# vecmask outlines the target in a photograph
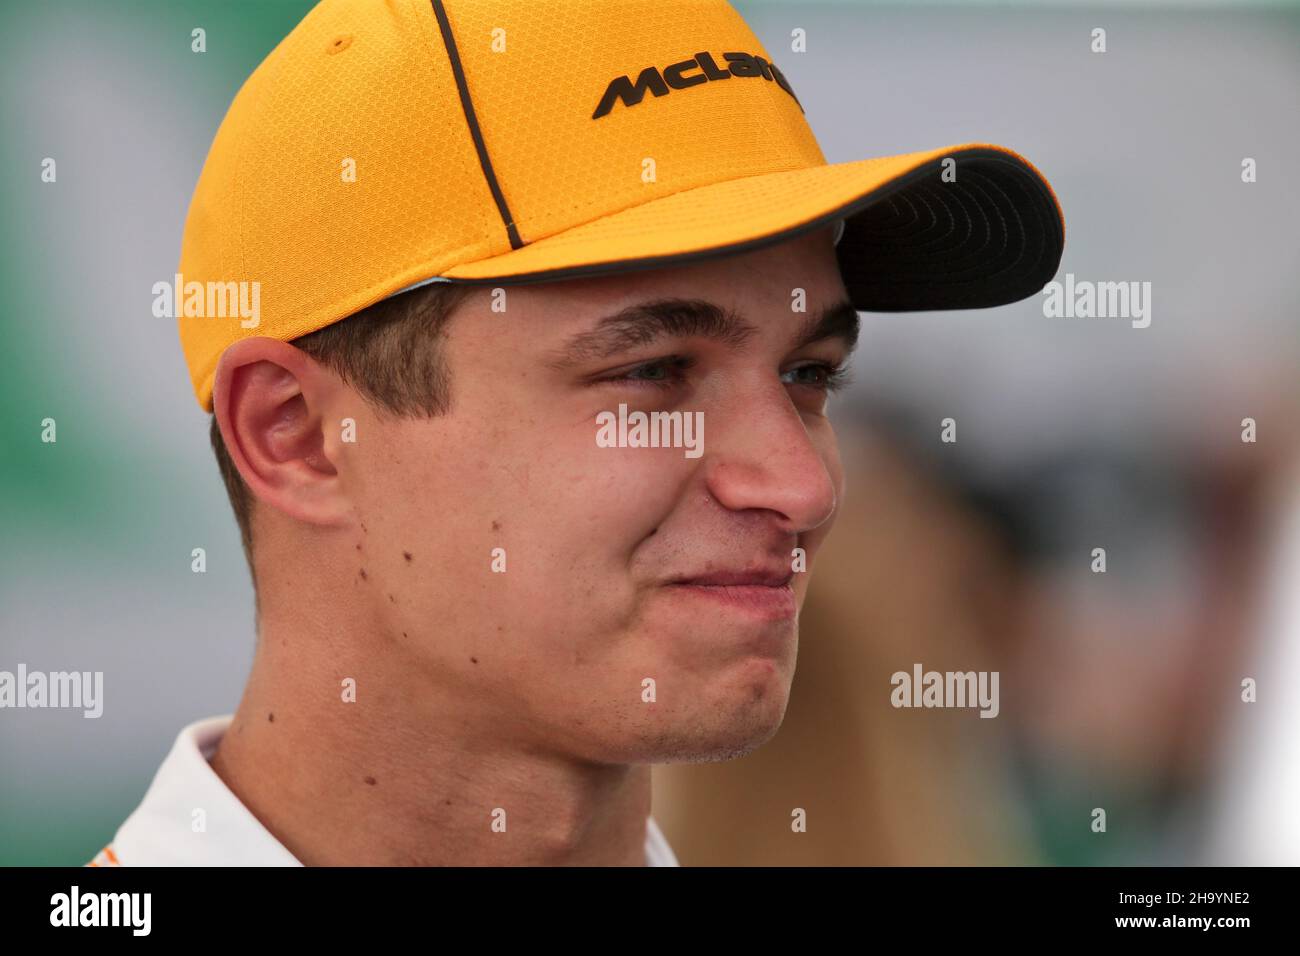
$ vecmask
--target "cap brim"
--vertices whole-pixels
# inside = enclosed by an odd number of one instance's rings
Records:
[[[965,144],[924,152],[818,166],[715,183],[640,204],[529,243],[507,253],[452,268],[439,277],[445,281],[508,284],[548,281],[672,266],[759,248],[847,219],[844,236],[836,248],[845,285],[855,308],[867,311],[904,311],[990,307],[1016,301],[1040,291],[1056,272],[1063,251],[1064,225],[1059,203],[1047,180],[1022,156],[993,144]]]

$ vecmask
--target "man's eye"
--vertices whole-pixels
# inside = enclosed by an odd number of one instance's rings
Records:
[[[686,371],[694,363],[689,359],[676,355],[643,363],[614,374],[602,380],[616,382],[633,382],[660,387],[668,387],[681,381]]]
[[[848,381],[848,368],[842,364],[838,366],[825,363],[813,363],[791,369],[782,374],[782,380],[788,384],[807,386],[831,392],[842,388]]]
[[[688,370],[696,364],[691,358],[680,356],[669,356],[638,364],[600,378],[597,382],[627,383],[662,388],[671,388],[684,381]],[[831,392],[844,386],[848,379],[848,370],[846,366],[820,362],[814,362],[791,369],[781,374],[781,380],[788,385],[796,385]]]

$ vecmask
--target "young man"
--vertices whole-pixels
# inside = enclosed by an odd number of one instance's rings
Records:
[[[790,84],[735,12],[721,0],[586,3],[325,0],[275,49],[238,94],[212,146],[187,219],[176,297],[182,345],[243,533],[257,592],[257,656],[238,712],[187,726],[137,809],[95,864],[409,864],[676,865],[649,811],[651,763],[734,759],[769,740],[781,724],[795,667],[798,613],[817,551],[832,524],[843,482],[825,404],[857,339],[857,311],[985,307],[1034,294],[1056,271],[1064,235],[1053,192],[1022,157],[980,144],[828,166]]]

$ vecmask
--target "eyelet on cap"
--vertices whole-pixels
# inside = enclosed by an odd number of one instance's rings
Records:
[[[341,52],[349,47],[353,39],[352,35],[343,35],[334,39],[329,45],[326,50],[327,54],[333,54]]]

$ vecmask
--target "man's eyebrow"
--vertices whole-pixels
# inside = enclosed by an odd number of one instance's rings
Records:
[[[710,338],[735,347],[742,345],[759,330],[734,312],[709,301],[697,299],[663,298],[632,305],[600,320],[594,329],[577,334],[552,353],[546,365],[558,371],[578,364],[608,358],[649,344],[660,338],[693,336]],[[794,338],[792,351],[826,339],[840,338],[851,352],[857,342],[860,321],[856,309],[845,299],[810,316],[799,328]]]
[[[738,347],[759,330],[733,312],[708,301],[696,299],[662,298],[632,305],[600,320],[594,329],[575,335],[550,355],[548,366],[558,371],[576,364],[610,357],[631,349],[647,345],[660,338],[694,336],[710,338]]]
[[[856,309],[848,300],[841,300],[809,316],[796,336],[792,351],[821,341],[838,338],[843,341],[848,351],[852,352],[858,341],[860,326],[860,319]]]

